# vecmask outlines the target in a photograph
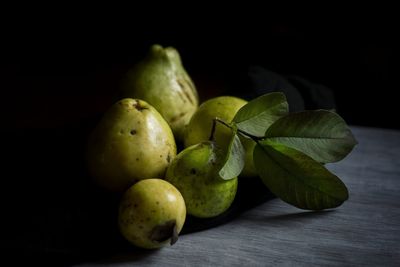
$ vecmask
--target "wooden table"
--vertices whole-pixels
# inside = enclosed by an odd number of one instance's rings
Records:
[[[350,194],[349,200],[336,210],[321,212],[307,212],[292,207],[278,199],[268,201],[244,213],[229,223],[207,230],[181,236],[176,245],[158,250],[119,254],[104,261],[85,263],[78,266],[247,266],[273,266],[277,265],[292,266],[400,266],[400,131],[360,127],[351,127],[359,143],[347,158],[338,163],[328,165],[329,169],[339,176],[349,188]]]

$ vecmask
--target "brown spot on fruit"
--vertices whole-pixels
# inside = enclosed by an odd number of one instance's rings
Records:
[[[153,228],[151,232],[149,237],[151,241],[158,242],[163,242],[169,239],[171,239],[171,245],[172,245],[177,241],[178,237],[178,233],[176,227],[176,221],[174,220],[170,220],[162,224],[158,225]]]
[[[134,129],[133,128],[130,132],[131,135],[136,135],[137,133],[138,132]]]
[[[136,100],[135,102],[134,100],[133,107],[139,111],[141,111],[147,109],[149,109],[141,105],[139,101]]]

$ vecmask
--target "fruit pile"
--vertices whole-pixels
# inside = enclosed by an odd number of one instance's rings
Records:
[[[187,214],[200,218],[211,218],[224,213],[232,204],[238,188],[238,179],[261,179],[271,192],[284,201],[299,208],[311,210],[320,210],[340,206],[348,197],[347,188],[340,179],[325,168],[323,164],[342,160],[357,143],[343,119],[334,112],[322,110],[289,113],[286,98],[282,93],[272,93],[261,96],[249,102],[233,96],[220,96],[208,100],[199,106],[198,95],[194,84],[182,65],[178,51],[171,47],[165,48],[154,44],[150,49],[149,54],[128,73],[123,89],[124,97],[107,111],[91,135],[88,143],[87,156],[88,169],[95,182],[107,190],[123,193],[119,208],[119,228],[123,236],[134,245],[146,248],[156,248],[175,243],[182,228]],[[182,143],[185,147],[177,154],[176,142]]]

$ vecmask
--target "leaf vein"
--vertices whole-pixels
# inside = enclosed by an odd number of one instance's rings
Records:
[[[262,150],[266,152],[265,153],[269,155],[270,158],[274,161],[276,165],[280,166],[286,173],[296,178],[297,178],[298,181],[302,181],[305,185],[311,188],[317,192],[320,192],[324,194],[328,194],[329,193],[320,190],[316,187],[311,184],[309,184],[303,179],[297,175],[298,174],[293,173],[284,166],[280,164],[279,163],[275,158],[268,153],[269,152],[265,150],[263,146],[261,146]],[[332,198],[340,200],[334,196],[329,196]]]

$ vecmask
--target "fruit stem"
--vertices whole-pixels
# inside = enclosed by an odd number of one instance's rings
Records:
[[[223,120],[217,117],[216,116],[213,120],[213,123],[210,136],[209,141],[213,141],[214,139],[214,134],[216,126],[217,121],[218,122],[231,129],[232,129],[232,127],[231,125],[227,123]],[[262,137],[258,137],[250,134],[240,129],[237,129],[238,132],[242,135],[246,136],[250,138],[257,143],[264,138]]]
[[[214,141],[214,134],[216,127],[216,123],[218,118],[214,118],[213,121],[212,127],[209,139],[209,141]]]

